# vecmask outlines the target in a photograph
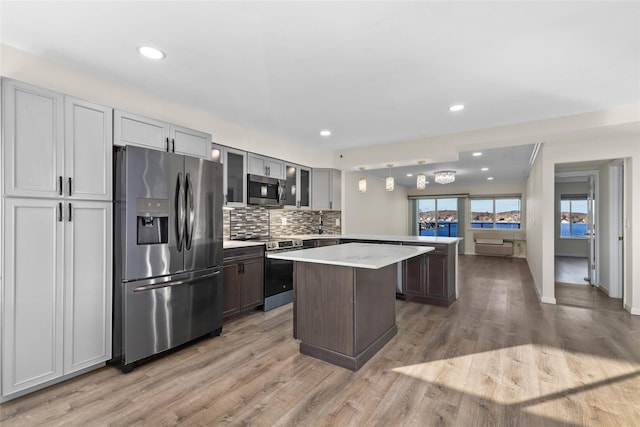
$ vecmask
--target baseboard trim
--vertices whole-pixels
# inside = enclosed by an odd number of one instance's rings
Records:
[[[624,309],[629,312],[633,315],[640,315],[640,307],[631,307],[630,305],[626,304],[624,304]]]

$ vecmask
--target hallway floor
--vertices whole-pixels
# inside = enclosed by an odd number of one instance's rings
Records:
[[[588,273],[588,259],[586,258],[573,257],[559,256],[555,256],[555,283],[566,283],[584,285],[589,285],[588,281],[584,280]]]

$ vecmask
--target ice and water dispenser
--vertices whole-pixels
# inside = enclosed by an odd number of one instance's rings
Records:
[[[169,231],[169,199],[138,198],[136,203],[137,219],[137,245],[143,245],[168,243]]]

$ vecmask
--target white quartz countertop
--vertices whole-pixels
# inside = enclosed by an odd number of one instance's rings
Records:
[[[342,266],[371,269],[378,269],[434,250],[434,247],[422,246],[405,246],[381,244],[357,243],[346,244],[283,252],[266,253],[268,258]]]
[[[304,240],[315,239],[349,239],[372,240],[380,241],[401,242],[436,243],[445,244],[449,244],[464,240],[460,237],[444,237],[422,236],[398,235],[380,235],[358,234],[316,234],[314,235],[294,235],[278,236],[282,238],[296,238]]]
[[[264,246],[266,242],[252,241],[240,241],[230,240],[226,240],[224,241],[223,242],[223,249],[228,249],[245,247],[258,246]]]

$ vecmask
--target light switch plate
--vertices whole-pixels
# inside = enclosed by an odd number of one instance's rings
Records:
[[[284,217],[282,218],[281,219],[281,224],[283,225],[287,225],[287,219],[288,218]]]
[[[338,226],[340,226],[340,219],[336,219],[335,225]]]

